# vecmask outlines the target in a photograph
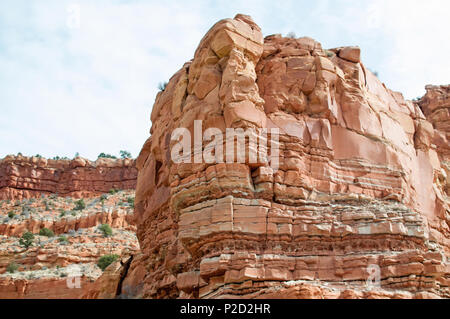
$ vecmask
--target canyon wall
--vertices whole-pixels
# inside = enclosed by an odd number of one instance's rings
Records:
[[[133,290],[136,297],[153,298],[430,298],[450,297],[450,213],[448,195],[448,87],[428,87],[426,96],[417,103],[405,100],[401,94],[390,90],[361,62],[359,47],[343,47],[324,50],[320,43],[310,38],[285,38],[277,34],[263,38],[261,30],[248,16],[238,15],[233,19],[225,19],[214,25],[201,41],[192,60],[188,62],[171,78],[164,91],[158,94],[151,114],[152,128],[136,162],[138,173],[135,203],[135,221],[142,254],[134,258],[122,286],[122,290]],[[266,163],[253,163],[247,155],[244,161],[188,163],[172,161],[172,151],[176,142],[171,137],[176,128],[186,128],[194,135],[198,132],[194,120],[203,120],[200,135],[211,127],[225,133],[227,128],[253,129],[245,141],[247,149],[254,149],[263,154],[267,149],[249,137],[253,134],[262,141],[264,129],[279,129],[279,140],[270,142],[279,148],[279,167],[273,169],[274,153],[267,153]],[[206,140],[187,157],[192,158],[208,149]]]
[[[0,199],[9,199],[36,198],[44,194],[56,194],[60,196],[85,197],[106,193],[112,189],[134,189],[136,184],[137,172],[134,159],[115,159],[101,158],[93,162],[79,157],[72,160],[55,160],[36,157],[13,156],[9,155],[0,160]]]

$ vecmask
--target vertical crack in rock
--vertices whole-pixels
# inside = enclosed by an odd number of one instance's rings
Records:
[[[128,297],[127,292],[122,291],[122,286],[125,279],[127,277],[130,266],[133,260],[133,256],[131,256],[123,263],[122,261],[120,262],[123,268],[120,274],[119,282],[118,283],[116,293],[116,298],[126,298]]]

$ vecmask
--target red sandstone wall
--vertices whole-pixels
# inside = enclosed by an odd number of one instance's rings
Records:
[[[135,161],[130,159],[99,159],[93,162],[79,157],[73,160],[54,160],[34,157],[12,156],[8,156],[0,161],[0,199],[20,199],[25,198],[38,197],[42,194],[57,194],[61,196],[87,197],[107,192],[113,188],[118,189],[134,189],[136,184],[137,172],[135,165]]]
[[[248,16],[237,15],[234,19],[222,20],[210,29],[201,42],[193,59],[172,77],[165,90],[158,94],[153,108],[151,136],[145,143],[136,163],[138,174],[135,215],[142,254],[133,260],[123,287],[132,287],[141,282],[140,296],[162,298],[186,297],[190,298],[259,297],[358,298],[377,297],[400,298],[450,297],[450,234],[449,201],[443,183],[443,152],[437,147],[434,127],[446,131],[439,122],[425,116],[434,112],[404,99],[401,94],[389,89],[361,63],[359,47],[349,47],[323,50],[319,42],[309,38],[290,39],[275,35],[263,39],[261,30]],[[170,157],[172,130],[183,126],[193,132],[193,120],[204,120],[204,129],[211,127],[275,128],[280,128],[280,170],[274,171],[271,167],[249,163],[219,164],[174,164]],[[380,268],[381,287],[371,291],[367,289],[368,266],[373,264]]]

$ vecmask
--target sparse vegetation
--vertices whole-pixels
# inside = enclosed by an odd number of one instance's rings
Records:
[[[58,237],[58,241],[63,244],[69,243],[68,242],[68,240],[66,236],[62,235]]]
[[[333,52],[329,50],[324,50],[324,51],[328,58],[329,57],[333,57],[334,56],[334,52]]]
[[[119,152],[122,159],[128,158],[132,158],[132,156],[130,152],[125,150],[120,150],[120,152]]]
[[[128,196],[127,201],[130,205],[130,206],[134,208],[135,198],[133,197],[129,197]]]
[[[6,267],[6,271],[9,273],[14,273],[18,270],[19,266],[17,263],[13,262],[12,262]]]
[[[42,228],[39,233],[40,236],[53,237],[54,235],[53,231],[47,228]]]
[[[103,152],[99,154],[98,157],[99,158],[106,158],[117,159],[117,157],[113,155],[104,153]]]
[[[112,188],[109,192],[109,194],[113,195],[119,192],[119,190]]]
[[[23,247],[27,249],[32,245],[33,245],[34,240],[35,236],[30,232],[25,232],[19,240],[19,244]]]
[[[12,219],[13,218],[17,215],[12,211],[11,211],[8,213],[8,217]]]
[[[115,254],[108,254],[110,255],[105,255],[99,258],[99,260],[97,264],[99,268],[103,271],[111,264],[119,258],[119,256]]]
[[[85,205],[84,199],[80,199],[75,202],[75,206],[74,210],[82,211],[82,210],[86,208],[86,203]]]
[[[158,89],[161,91],[165,91],[166,88],[168,83],[166,82],[160,82],[158,85]]]
[[[100,225],[98,229],[103,233],[104,237],[108,237],[112,235],[112,228],[107,224],[103,224],[101,225]]]
[[[292,31],[288,33],[287,36],[289,38],[294,39],[298,37],[296,35],[295,32],[292,32]]]

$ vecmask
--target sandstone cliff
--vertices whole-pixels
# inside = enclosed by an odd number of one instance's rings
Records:
[[[0,199],[17,199],[39,197],[43,194],[59,194],[60,196],[87,197],[105,193],[112,189],[134,189],[136,184],[137,172],[133,159],[110,159],[102,158],[94,162],[78,157],[72,160],[55,160],[35,157],[13,156],[10,155],[0,160]]]
[[[135,257],[122,284],[122,290],[135,290],[136,296],[148,298],[217,298],[232,297],[255,298],[410,298],[449,297],[450,269],[450,215],[448,195],[448,107],[448,87],[429,87],[427,94],[419,103],[405,100],[401,94],[390,90],[361,62],[359,47],[346,47],[324,50],[320,43],[310,38],[284,38],[278,35],[263,37],[260,29],[249,16],[238,15],[233,19],[222,20],[212,27],[201,41],[192,61],[188,62],[170,80],[165,90],[158,94],[151,115],[151,137],[146,141],[136,162],[138,171],[135,217],[142,255]],[[203,120],[203,130],[217,128],[224,132],[228,128],[279,128],[279,170],[267,165],[250,163],[176,164],[171,160],[171,135],[175,128],[185,127],[194,132],[194,120]],[[371,266],[379,268],[379,287],[367,287]]]

